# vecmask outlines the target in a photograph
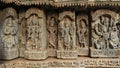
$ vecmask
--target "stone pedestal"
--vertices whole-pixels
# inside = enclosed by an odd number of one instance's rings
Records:
[[[91,48],[90,51],[90,56],[93,57],[110,57],[108,58],[113,57],[118,57],[118,49],[95,49]]]
[[[0,50],[0,59],[9,60],[17,58],[19,55],[18,49],[17,48],[14,48],[10,49],[6,50],[8,49],[3,50],[5,49]]]
[[[48,57],[47,52],[48,51],[25,51],[24,53],[24,57],[25,59],[36,60],[42,60],[47,58]]]
[[[58,50],[54,49],[50,49],[46,50],[48,51],[48,56],[51,57],[56,57],[57,56],[57,52],[56,51]]]
[[[78,53],[77,50],[57,50],[57,58],[66,59],[76,59],[78,57]]]
[[[79,48],[78,51],[78,55],[81,56],[88,56],[89,54],[89,49],[87,48]]]
[[[21,48],[20,47],[19,52],[20,55],[18,56],[23,57],[24,57],[24,54],[25,48]]]

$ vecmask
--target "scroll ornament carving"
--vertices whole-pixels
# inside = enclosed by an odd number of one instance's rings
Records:
[[[82,14],[78,16],[77,19],[77,39],[78,37],[77,41],[78,39],[78,44],[80,48],[87,48],[88,47],[87,42],[88,44],[88,19],[87,15]],[[86,37],[87,37],[87,38],[86,39]]]

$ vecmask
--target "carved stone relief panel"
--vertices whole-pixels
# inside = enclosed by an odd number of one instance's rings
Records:
[[[46,34],[46,22],[45,15],[43,10],[40,10],[36,8],[31,8],[30,10],[29,8],[25,14],[26,22],[26,27],[27,25],[26,30],[27,28],[26,32],[27,30],[26,45],[25,58],[28,59],[32,59],[37,60],[46,59],[47,57],[46,44],[47,46],[46,36],[47,32]]]
[[[17,14],[15,9],[8,7],[10,8],[3,9],[2,14],[2,16],[5,16],[2,18],[2,22],[1,26],[2,24],[1,31],[1,35],[0,33],[1,40],[1,44],[0,55],[0,59],[3,59],[8,60],[13,59],[19,56],[18,51],[18,45],[19,47],[18,40],[18,19]]]
[[[67,11],[65,11],[61,13],[60,12],[59,17],[58,32],[58,46],[57,57],[60,58],[64,58],[62,59],[67,58],[72,58],[70,59],[75,58],[77,58],[76,43],[76,33],[75,18],[75,12]]]
[[[118,57],[117,54],[118,56],[119,44],[118,30],[116,25],[118,22],[119,17],[117,13],[113,11],[100,9],[100,10],[95,11],[92,15],[93,22],[92,23],[92,42],[91,53],[91,57]]]
[[[48,49],[47,47],[49,54],[48,52],[49,56],[55,56],[53,57],[57,56],[56,49],[57,51],[57,47],[58,35],[57,37],[58,33],[58,17],[57,13],[53,12],[51,12],[47,14],[48,18],[47,16],[47,25],[48,39]]]
[[[77,43],[76,41],[77,44],[78,54],[82,56],[88,56],[89,50],[89,32],[88,31],[89,27],[88,20],[88,16],[84,14],[79,14],[77,17],[76,27],[76,31],[77,35],[76,33],[77,37],[76,36],[77,40],[76,39]]]

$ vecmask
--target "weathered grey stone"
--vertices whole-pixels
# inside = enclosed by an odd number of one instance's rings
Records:
[[[1,19],[3,20],[3,24],[1,30],[1,34],[0,35],[1,39],[0,43],[1,41],[1,47],[0,54],[1,52],[0,57],[1,55],[0,59],[10,60],[18,57],[19,56],[18,53],[18,48],[19,44],[17,43],[19,43],[18,38],[18,21],[16,11],[12,8],[8,8],[4,9],[2,14],[6,15]]]
[[[46,41],[47,37],[47,36],[46,32],[47,34],[46,30],[46,19],[45,21],[46,18],[43,10],[36,9],[34,8],[30,8],[32,9],[28,9],[25,14],[25,18],[27,19],[26,22],[26,27],[27,31],[26,29],[27,35],[26,36],[27,40],[26,38],[27,41],[25,45],[26,50],[25,51],[25,58],[28,59],[33,59],[37,60],[46,59],[47,57],[47,49],[46,51],[47,47],[46,48],[47,44],[47,39]]]
[[[92,25],[92,45],[93,47],[91,49],[91,57],[118,57],[119,42],[118,31],[117,26],[116,26],[118,22],[118,14],[116,12],[108,10],[99,10],[95,11],[92,15],[93,20]]]

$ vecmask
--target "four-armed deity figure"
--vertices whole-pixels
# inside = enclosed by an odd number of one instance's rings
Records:
[[[43,22],[39,19],[38,18],[36,15],[32,15],[28,20],[30,21],[27,21],[27,30],[28,34],[26,48],[29,50],[41,50],[41,48],[40,44],[43,44],[41,43],[42,33],[41,35],[42,31],[42,26],[41,22]]]

